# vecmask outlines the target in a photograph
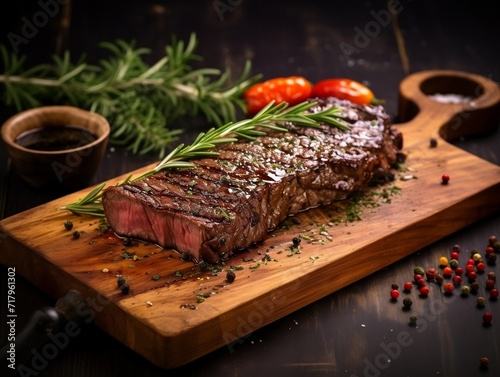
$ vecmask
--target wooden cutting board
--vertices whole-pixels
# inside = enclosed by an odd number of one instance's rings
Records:
[[[232,347],[253,331],[382,268],[459,229],[500,209],[500,168],[444,141],[453,138],[488,132],[499,124],[500,96],[498,85],[483,77],[456,71],[425,71],[407,77],[400,85],[400,118],[408,122],[398,125],[405,139],[406,169],[386,189],[391,203],[383,203],[380,187],[372,197],[377,206],[360,205],[362,221],[345,221],[347,203],[308,211],[292,218],[262,243],[239,254],[218,269],[203,270],[189,262],[183,261],[176,252],[137,242],[127,246],[111,232],[98,232],[99,221],[94,218],[80,218],[58,208],[83,197],[90,189],[83,190],[0,221],[0,263],[16,267],[16,272],[57,299],[72,288],[81,291],[88,307],[80,313],[85,321],[93,321],[101,328],[161,368],[173,368],[187,363],[220,347]],[[476,97],[466,104],[442,104],[428,98],[429,93],[456,93]],[[75,241],[62,224],[70,219],[82,235]],[[130,287],[130,294],[122,294],[117,285],[117,275],[123,275]],[[236,279],[231,284],[225,280],[228,268],[235,269]],[[292,248],[292,238],[301,236],[300,253]],[[451,178],[447,185],[441,184],[442,173],[448,173]],[[119,183],[129,174],[109,180],[109,184]],[[429,147],[431,137],[438,141],[436,148]]]

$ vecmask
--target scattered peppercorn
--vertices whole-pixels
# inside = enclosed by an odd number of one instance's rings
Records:
[[[117,279],[117,286],[119,287],[125,283],[126,283],[126,280],[121,276],[120,275]]]
[[[451,259],[449,263],[450,263],[450,267],[453,269],[456,269],[458,267],[459,263],[457,259]]]
[[[409,308],[412,306],[412,302],[413,303],[411,298],[409,297],[405,297],[403,301],[403,304],[405,308]]]
[[[426,272],[426,276],[429,281],[431,281],[435,280],[437,274],[437,270],[434,268],[429,268]]]
[[[478,296],[477,299],[477,306],[480,308],[484,307],[486,301],[484,297],[480,296]]]
[[[459,245],[457,244],[455,244],[452,249],[453,252],[458,252],[456,253],[460,252],[460,248],[461,249]]]
[[[415,283],[417,283],[423,278],[422,275],[418,274],[416,274],[415,273],[414,278]]]
[[[495,286],[495,281],[491,279],[487,278],[489,279],[486,279],[485,283],[486,289],[488,289],[489,290],[494,288]]]
[[[445,174],[447,173],[443,174],[441,178],[442,180],[441,184],[445,185],[449,183],[450,178],[449,174]]]
[[[464,271],[462,267],[457,267],[455,270],[455,274],[460,276],[463,275]]]
[[[438,273],[437,275],[436,273],[436,277],[435,279],[437,284],[441,285],[444,281],[444,278],[442,274]]]
[[[298,237],[294,237],[292,240],[293,245],[296,246],[300,245],[301,241],[302,240]]]
[[[445,292],[445,293],[449,295],[453,293],[455,286],[451,283],[448,282],[443,285],[443,289]]]
[[[451,267],[445,267],[443,270],[443,276],[448,278],[449,277],[451,276],[453,271]]]
[[[426,297],[427,297],[430,292],[430,288],[427,286],[422,286],[419,291],[421,296]]]
[[[459,258],[459,253],[455,251],[452,251],[450,254],[450,258],[453,260],[458,260]]]
[[[495,235],[491,235],[493,236],[490,236],[488,242],[489,240],[489,245],[492,246],[497,242],[497,237]]]
[[[444,267],[448,265],[448,259],[444,256],[439,259],[439,265],[440,267]]]
[[[483,321],[485,324],[489,324],[491,323],[493,319],[493,315],[489,312],[485,312],[482,317]]]
[[[126,283],[122,283],[124,284],[120,285],[120,289],[123,294],[128,294],[130,291],[130,286]]]
[[[131,239],[127,237],[128,238],[124,238],[122,241],[122,244],[127,247],[131,246],[132,245],[132,241]]]
[[[421,267],[420,266],[416,266],[415,268],[414,266],[414,274],[418,274],[422,276],[425,274],[425,270]]]
[[[496,281],[496,273],[492,271],[490,271],[489,273],[488,271],[487,278],[492,280],[495,281]]]
[[[494,266],[496,264],[497,256],[496,254],[490,253],[491,254],[487,254],[486,259],[487,257],[487,264],[491,266]]]
[[[430,148],[436,148],[438,143],[437,139],[433,138],[432,137],[429,141],[429,144]]]
[[[390,293],[390,295],[391,299],[396,300],[399,296],[399,291],[396,289],[392,289]]]
[[[234,271],[232,270],[228,270],[226,276],[226,281],[230,283],[234,282],[234,281],[236,277],[236,275]]]
[[[411,326],[415,326],[417,322],[417,316],[413,314],[412,314],[409,319],[410,324]]]
[[[181,255],[181,259],[186,262],[190,261],[191,259],[191,254],[187,252],[183,252]]]
[[[499,295],[499,291],[495,288],[494,288],[490,290],[490,297],[492,300],[496,300],[497,299]]]
[[[74,231],[72,234],[72,238],[75,239],[75,240],[80,238],[80,232],[78,231]]]
[[[475,281],[470,284],[471,290],[472,293],[476,293],[478,292],[480,287],[478,282]]]
[[[461,291],[461,292],[463,296],[467,296],[469,295],[471,290],[469,286],[466,285],[462,286]]]
[[[68,221],[70,220],[66,221],[65,220],[64,225],[65,229],[69,231],[70,230],[73,228],[73,224],[72,221]]]
[[[462,283],[462,277],[460,275],[457,275],[453,276],[452,280],[454,284],[459,285]]]
[[[477,271],[481,273],[485,271],[486,267],[486,264],[483,262],[481,261],[477,263],[476,267]]]
[[[403,287],[406,292],[408,292],[412,290],[413,286],[411,282],[408,281],[404,283]]]
[[[469,280],[470,281],[472,282],[476,280],[477,276],[477,273],[475,271],[472,271],[468,272],[467,276]]]
[[[488,369],[489,361],[490,360],[486,357],[481,357],[480,360],[480,368],[484,370]]]

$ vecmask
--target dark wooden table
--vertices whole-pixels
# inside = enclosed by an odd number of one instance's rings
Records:
[[[21,33],[24,19],[32,20],[44,3],[57,4],[57,9],[27,42],[19,45],[20,52],[28,54],[30,63],[40,63],[63,48],[69,48],[77,55],[86,51],[90,60],[99,58],[98,41],[135,38],[137,45],[151,47],[154,57],[159,55],[174,33],[183,38],[196,31],[200,41],[198,52],[206,67],[231,68],[236,75],[247,57],[253,61],[253,71],[263,73],[265,77],[303,75],[314,81],[329,77],[349,77],[369,84],[379,97],[387,100],[386,109],[397,123],[397,92],[399,82],[409,73],[430,69],[452,69],[478,73],[497,82],[500,76],[500,31],[494,0],[441,2],[404,0],[392,2],[394,13],[387,13],[388,3],[381,1],[362,2],[286,1],[213,0],[205,1],[73,1],[67,6],[49,0],[38,2],[20,1],[16,4],[2,5],[1,17],[2,43],[8,44],[8,32]],[[500,207],[493,215],[414,253],[408,257],[267,326],[238,341],[176,370],[161,370],[95,327],[91,327],[45,364],[31,365],[31,376],[144,376],[184,375],[253,376],[257,375],[318,376],[467,376],[500,374],[500,302],[487,300],[486,307],[495,317],[492,327],[483,326],[475,295],[464,299],[457,294],[451,298],[435,294],[425,300],[412,293],[419,320],[417,328],[408,325],[408,314],[402,312],[401,300],[394,304],[389,298],[390,285],[412,279],[414,266],[434,266],[439,257],[448,254],[454,244],[459,244],[464,252],[476,249],[483,252],[490,235],[500,236]],[[52,200],[62,194],[57,192],[35,190],[21,180],[14,169],[8,169],[6,152],[3,144],[0,148],[0,172],[3,218]],[[94,184],[158,160],[156,155],[137,156],[111,146],[94,180]],[[18,275],[16,285],[18,332],[27,324],[32,313],[40,307],[54,305],[55,300]],[[500,134],[498,130],[491,135],[453,142],[464,149],[496,164],[500,164]],[[6,308],[7,266],[0,266],[1,318],[0,346],[7,338]],[[490,359],[489,370],[480,370],[478,360],[484,356]],[[1,121],[13,112],[0,102]],[[488,269],[500,274],[500,263]]]

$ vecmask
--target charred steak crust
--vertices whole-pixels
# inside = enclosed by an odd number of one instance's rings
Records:
[[[195,160],[196,168],[163,171],[134,183],[110,187],[104,191],[102,200],[108,224],[119,235],[141,239],[191,255],[195,261],[217,263],[230,257],[236,250],[245,248],[262,240],[288,216],[313,207],[330,204],[334,201],[345,199],[349,194],[362,188],[375,176],[387,174],[397,161],[397,156],[402,147],[402,136],[390,123],[390,119],[381,106],[359,106],[347,101],[330,98],[314,100],[319,103],[309,111],[316,111],[333,105],[340,107],[350,127],[349,132],[325,125],[320,128],[306,128],[287,124],[288,133],[273,132],[254,141],[243,141],[218,147],[219,157]]]

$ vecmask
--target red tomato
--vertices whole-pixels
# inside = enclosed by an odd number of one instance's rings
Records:
[[[246,103],[247,112],[250,114],[255,114],[263,108],[270,102],[274,100],[276,104],[283,102],[286,102],[290,105],[294,105],[302,102],[309,98],[311,94],[312,85],[308,80],[303,77],[297,76],[292,76],[285,78],[279,77],[260,83],[255,84],[245,91],[243,97]]]
[[[349,100],[354,103],[362,105],[369,104],[379,104],[384,102],[382,100],[376,99],[372,91],[366,86],[354,80],[341,78],[335,78],[331,79],[325,79],[315,84],[312,89],[312,97],[334,97]]]

